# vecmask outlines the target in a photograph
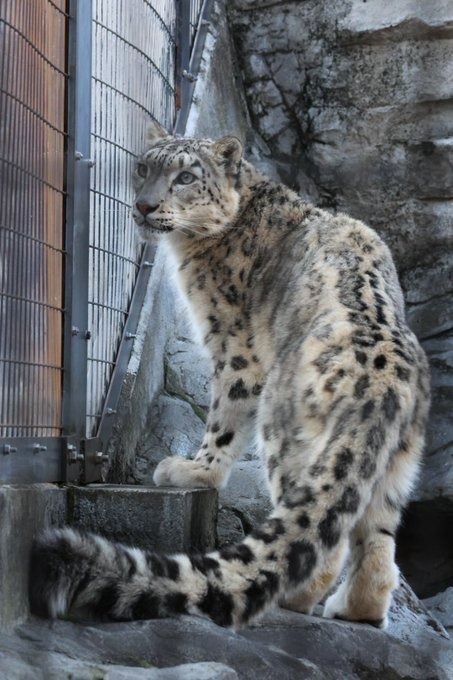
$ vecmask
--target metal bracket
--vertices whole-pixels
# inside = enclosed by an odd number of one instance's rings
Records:
[[[101,481],[102,469],[102,464],[108,461],[108,455],[103,453],[102,441],[98,438],[81,439],[72,435],[72,437],[64,437],[64,458],[66,474],[65,475],[65,481],[72,483],[87,483]]]
[[[63,437],[63,465],[65,473],[64,476],[66,482],[73,483],[78,483],[81,479],[84,457],[82,450],[81,452],[80,440],[78,437],[72,436]]]
[[[84,156],[80,151],[76,151],[74,155],[74,157],[76,161],[80,161],[84,160],[91,169],[92,166],[93,168],[96,163],[94,159],[88,158],[84,158]]]
[[[182,74],[188,81],[192,83],[196,81],[198,77],[186,69],[185,68],[182,72]]]
[[[27,484],[43,482],[60,482],[64,479],[65,467],[62,453],[65,449],[66,441],[63,437],[11,437],[0,439],[0,484]]]
[[[84,482],[87,483],[101,481],[102,473],[102,464],[108,462],[109,458],[107,454],[103,452],[103,445],[101,439],[96,437],[84,439],[81,442],[82,449],[84,453],[84,460],[85,464],[84,469]]]

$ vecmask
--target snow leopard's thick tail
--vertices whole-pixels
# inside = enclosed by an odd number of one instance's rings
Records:
[[[31,563],[31,604],[34,612],[47,617],[90,616],[103,619],[124,620],[154,618],[180,613],[197,613],[206,615],[222,626],[241,625],[262,611],[280,595],[295,590],[317,578],[342,540],[346,539],[368,505],[379,481],[383,479],[398,445],[401,429],[401,410],[394,409],[391,419],[373,419],[350,444],[350,450],[358,453],[347,460],[341,474],[335,469],[345,456],[345,436],[332,441],[323,455],[323,474],[306,477],[298,484],[292,479],[286,484],[282,470],[282,497],[271,517],[241,542],[206,554],[164,556],[114,543],[95,535],[80,533],[70,528],[47,531],[34,545]]]
[[[266,608],[279,594],[306,581],[322,558],[313,537],[303,537],[310,522],[308,512],[291,513],[294,523],[288,514],[280,516],[276,514],[242,542],[205,554],[178,555],[166,556],[111,542],[99,536],[66,528],[47,531],[35,544],[31,558],[30,594],[32,611],[41,616],[53,618],[79,617],[106,620],[128,620],[158,618],[181,613],[205,614],[221,626],[235,626],[246,622]],[[355,491],[348,487],[339,500],[338,511],[352,517],[356,512],[358,499]],[[332,525],[327,531],[336,531]]]

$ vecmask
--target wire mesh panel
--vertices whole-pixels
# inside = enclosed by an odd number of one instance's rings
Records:
[[[128,314],[129,304],[137,276],[141,247],[136,241],[130,210],[132,195],[131,180],[134,158],[143,148],[146,126],[151,116],[168,127],[172,127],[175,111],[175,42],[176,0],[93,0],[92,156],[96,163],[92,175],[90,211],[89,296],[89,327],[91,334],[88,363],[87,434],[92,436],[96,433],[122,333]]]
[[[26,2],[3,0],[0,4],[0,256],[0,437],[41,437],[58,436],[61,432],[62,304],[64,179],[66,54],[65,40],[67,20],[64,0],[37,0]]]
[[[151,117],[172,129],[179,109],[178,132],[184,130],[196,70],[204,33],[207,22],[207,0],[1,0],[0,5],[0,441],[0,482],[71,481],[98,479],[100,457],[109,437],[112,422],[101,416],[115,410],[130,353],[127,338],[135,333],[150,267],[143,261],[152,254],[137,243],[129,209],[132,199],[131,175],[135,156],[142,150],[146,127]]]

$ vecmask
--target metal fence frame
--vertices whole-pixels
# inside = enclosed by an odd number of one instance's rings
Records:
[[[194,1],[179,0],[178,29],[178,37],[177,48],[178,52],[177,65],[177,81],[179,88],[177,92],[177,113],[175,125],[175,133],[184,134],[186,126],[201,60],[203,49],[210,23],[210,19],[214,0]],[[194,25],[194,15],[193,8],[195,4],[199,8],[198,23]]]
[[[129,309],[96,436],[86,438],[87,374],[87,344],[90,338],[88,326],[88,275],[90,170],[93,164],[90,158],[91,110],[91,62],[92,0],[68,0],[68,88],[67,97],[68,127],[66,165],[65,249],[64,300],[62,428],[62,437],[12,437],[0,439],[0,483],[69,482],[98,482],[108,442],[111,435],[124,378],[129,361],[154,257],[154,248],[148,245],[144,248]],[[175,131],[180,134],[184,133],[209,21],[213,0],[177,0],[176,111]],[[198,11],[197,26],[193,21]]]

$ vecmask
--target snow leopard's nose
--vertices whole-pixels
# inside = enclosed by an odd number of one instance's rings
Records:
[[[154,205],[151,205],[145,202],[137,202],[136,205],[137,208],[142,215],[146,217],[149,214],[156,211],[157,210],[159,206],[158,204]]]

